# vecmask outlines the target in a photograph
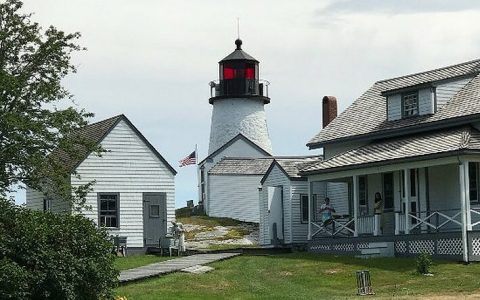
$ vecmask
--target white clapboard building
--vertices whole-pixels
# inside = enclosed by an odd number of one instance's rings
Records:
[[[71,175],[71,183],[73,187],[79,186],[95,180],[93,190],[86,195],[86,205],[92,208],[82,210],[83,214],[101,226],[105,226],[113,236],[126,237],[129,250],[143,251],[149,246],[158,245],[159,239],[166,234],[175,218],[175,185],[174,180],[176,172],[172,167],[124,115],[120,115],[99,122],[88,125],[77,132],[80,136],[88,138],[108,151],[99,156],[95,153],[88,153],[81,159],[62,159],[74,173],[80,176]],[[41,192],[27,188],[26,203],[27,208],[39,210],[49,210],[60,213],[68,213],[72,211],[70,205],[60,199],[53,199],[45,197]]]

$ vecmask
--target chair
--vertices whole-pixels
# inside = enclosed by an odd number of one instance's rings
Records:
[[[173,240],[173,236],[168,234],[161,238],[159,240],[159,246],[161,254],[162,257],[164,254],[164,250],[167,250],[167,248],[170,254],[170,248],[172,245]]]

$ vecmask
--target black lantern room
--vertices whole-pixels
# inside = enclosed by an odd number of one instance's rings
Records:
[[[210,83],[211,89],[211,97],[209,101],[212,105],[215,100],[225,98],[261,98],[265,103],[269,103],[271,101],[268,97],[268,82],[264,81],[260,82],[259,77],[259,62],[254,58],[242,50],[241,46],[243,42],[239,39],[235,40],[236,48],[232,53],[219,62],[219,81]]]

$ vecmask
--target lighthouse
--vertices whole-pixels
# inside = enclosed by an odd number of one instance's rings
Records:
[[[213,106],[211,121],[210,137],[208,154],[210,155],[220,148],[233,138],[241,134],[250,140],[268,153],[272,153],[272,147],[268,132],[266,117],[264,106],[270,102],[268,95],[268,81],[259,79],[259,62],[254,58],[242,50],[242,41],[238,38],[235,42],[236,48],[233,52],[219,62],[219,80],[210,82],[211,92],[211,97],[208,102]]]

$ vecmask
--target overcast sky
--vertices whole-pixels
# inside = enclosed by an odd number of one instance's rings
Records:
[[[178,160],[190,153],[198,143],[200,160],[207,155],[211,113],[208,82],[218,78],[218,61],[234,50],[237,33],[235,20],[240,17],[240,32],[244,50],[260,61],[260,77],[269,80],[271,103],[266,106],[267,118],[274,154],[281,155],[318,154],[307,149],[305,145],[321,128],[321,98],[325,95],[336,95],[341,112],[376,81],[480,58],[480,2],[475,0],[360,0],[332,1],[308,0],[286,1],[230,1],[194,0],[188,1],[128,0],[25,0],[24,12],[35,12],[33,19],[45,27],[51,25],[68,32],[79,31],[83,35],[79,43],[89,49],[74,56],[74,60],[79,72],[67,78],[65,84],[75,96],[76,104],[96,114],[94,122],[123,112],[158,150],[179,172],[176,178],[176,207],[184,206],[187,199],[197,199],[196,171],[194,166],[178,168]],[[18,193],[16,201],[21,204],[24,200],[24,193]]]

